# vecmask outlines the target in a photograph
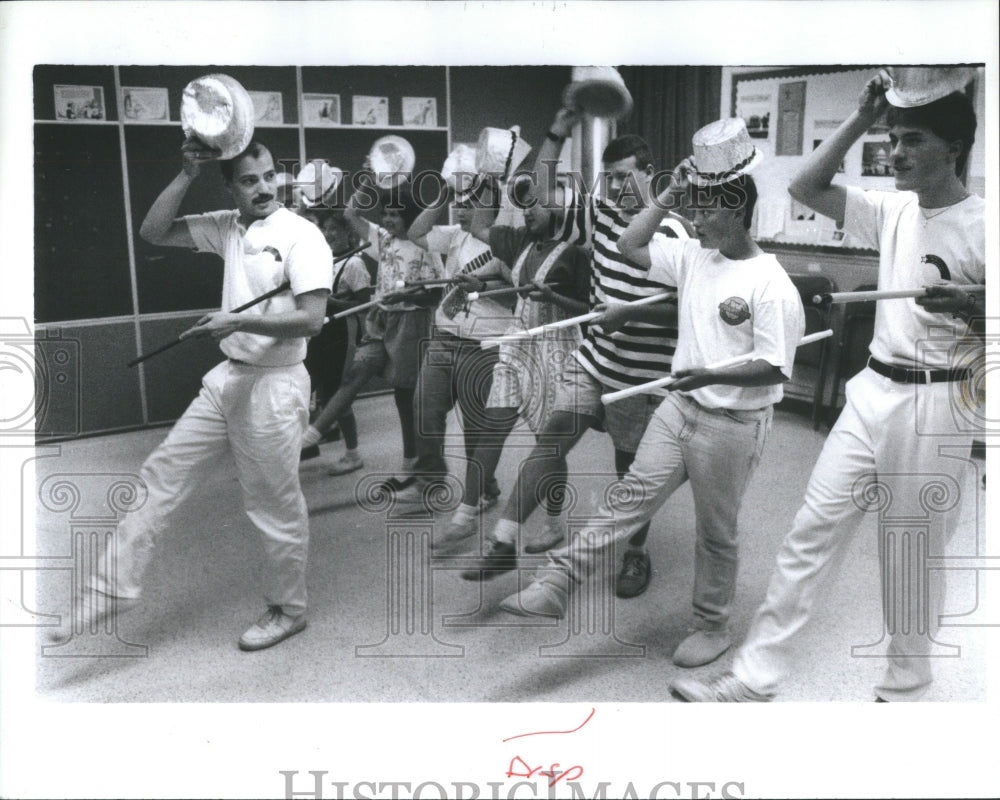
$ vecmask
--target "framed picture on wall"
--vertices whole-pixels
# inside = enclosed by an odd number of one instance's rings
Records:
[[[313,126],[340,125],[341,121],[340,98],[339,94],[314,94],[306,93],[302,95],[303,111],[303,124]]]
[[[283,112],[283,100],[281,92],[271,91],[248,91],[254,106],[255,114],[255,125],[280,124],[284,123]]]
[[[749,135],[753,138],[769,138],[772,101],[773,96],[770,90],[749,92],[741,96],[736,115],[744,119]]]
[[[404,125],[419,127],[437,127],[437,107],[436,98],[420,97],[402,97],[402,117]]]
[[[107,119],[104,98],[104,88],[99,86],[54,85],[55,116],[57,120],[72,121],[98,121]]]
[[[889,177],[894,175],[891,159],[891,145],[888,141],[863,142],[861,176]]]
[[[388,126],[388,98],[382,97],[355,95],[352,99],[352,123],[356,125]]]
[[[121,87],[124,118],[125,121],[169,121],[170,117],[169,112],[168,89],[159,87]]]

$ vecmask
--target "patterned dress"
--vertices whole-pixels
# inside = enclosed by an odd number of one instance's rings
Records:
[[[549,331],[537,336],[501,343],[498,363],[494,369],[492,390],[486,407],[516,408],[535,433],[539,432],[547,419],[556,388],[557,377],[582,341],[581,329],[575,325]],[[517,253],[509,278],[514,286],[529,285],[535,280],[557,285],[558,293],[587,303],[589,288],[589,256],[577,246],[551,240],[539,242],[528,240],[524,232],[500,228],[491,232],[491,244],[495,255],[510,263],[504,256],[511,251]],[[519,296],[514,313],[514,323],[507,332],[511,333],[567,319],[571,314],[553,303],[533,300],[526,296]],[[519,248],[510,247],[517,242],[523,245]]]

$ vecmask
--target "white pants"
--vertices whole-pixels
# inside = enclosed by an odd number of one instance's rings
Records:
[[[115,536],[117,565],[116,576],[98,575],[93,588],[117,597],[134,598],[141,594],[142,577],[159,536],[167,530],[170,515],[200,482],[216,457],[229,448],[235,461],[246,513],[262,535],[265,554],[265,598],[267,605],[279,605],[292,616],[306,611],[307,599],[305,578],[308,546],[308,514],[298,475],[301,439],[308,422],[309,377],[302,364],[280,367],[260,367],[225,361],[204,375],[202,389],[162,443],[147,459],[139,473],[149,492],[145,504],[122,521]]]
[[[958,407],[956,382],[919,385],[896,383],[866,368],[846,385],[847,404],[829,436],[810,477],[802,505],[780,550],[764,603],[757,612],[746,641],[735,658],[732,671],[744,684],[761,693],[773,694],[789,670],[798,634],[809,620],[828,567],[839,559],[866,509],[879,513],[879,551],[885,629],[889,641],[885,674],[876,689],[876,695],[888,701],[918,699],[931,683],[931,652],[944,598],[943,570],[927,569],[920,555],[941,556],[961,513],[958,493],[964,488],[972,439]]]

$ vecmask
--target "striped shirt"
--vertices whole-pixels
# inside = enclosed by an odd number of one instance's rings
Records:
[[[649,278],[647,269],[625,259],[618,250],[617,242],[633,217],[601,198],[594,198],[575,192],[568,192],[567,211],[560,239],[577,244],[592,246],[592,264],[590,302],[592,307],[600,303],[621,303],[676,289]],[[597,324],[588,326],[584,340],[575,355],[586,370],[605,386],[620,389],[656,380],[669,373],[678,335],[677,327],[643,322],[630,322],[614,333],[605,334]],[[686,239],[690,238],[680,218],[668,214],[657,231],[670,238]]]

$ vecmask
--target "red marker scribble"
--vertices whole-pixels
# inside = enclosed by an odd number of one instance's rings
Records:
[[[596,709],[592,708],[591,712],[583,722],[577,727],[571,730],[559,731],[539,731],[520,734],[503,739],[504,742],[519,738],[536,735],[551,734],[570,734],[578,731],[584,727],[590,720],[594,716]]]

